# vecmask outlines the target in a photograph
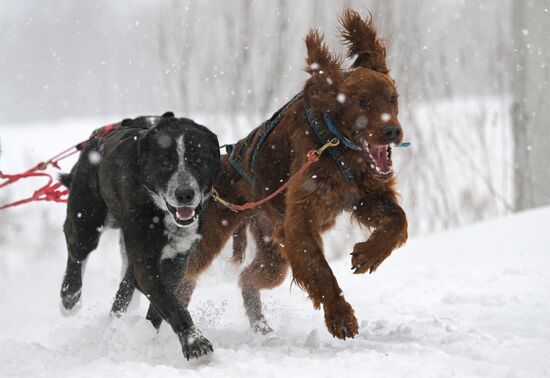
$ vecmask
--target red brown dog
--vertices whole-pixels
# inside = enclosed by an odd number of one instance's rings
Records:
[[[386,63],[386,50],[373,25],[371,17],[364,21],[356,11],[346,10],[341,19],[341,35],[348,48],[348,57],[356,57],[349,70],[343,70],[341,60],[332,55],[319,33],[312,29],[306,37],[307,55],[305,71],[312,76],[305,83],[304,90],[271,118],[234,146],[230,154],[222,157],[222,172],[214,185],[222,198],[236,204],[259,200],[275,190],[305,164],[307,152],[318,148],[331,139],[339,138],[339,145],[326,151],[319,160],[291,183],[285,193],[255,209],[235,213],[218,203],[208,206],[204,237],[190,259],[182,291],[183,301],[188,302],[198,275],[206,269],[232,235],[240,235],[234,248],[243,250],[243,232],[248,224],[256,242],[257,250],[255,258],[240,276],[244,304],[253,328],[264,333],[270,330],[261,311],[260,290],[282,284],[290,264],[294,280],[309,295],[316,309],[323,305],[326,324],[330,333],[339,338],[352,337],[358,333],[358,324],[352,308],[345,298],[323,254],[322,233],[334,226],[336,217],[346,210],[363,226],[372,230],[369,240],[355,244],[352,256],[353,273],[373,272],[393,251],[407,241],[407,218],[399,204],[391,158],[391,146],[402,143],[403,134],[398,118],[397,90]]]

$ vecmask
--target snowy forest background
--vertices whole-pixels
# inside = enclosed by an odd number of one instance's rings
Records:
[[[283,0],[193,1],[164,0],[119,2],[54,0],[46,2],[23,0],[16,2],[0,1],[0,124],[17,127],[41,121],[71,120],[84,118],[111,121],[142,114],[157,114],[168,110],[197,119],[218,132],[222,143],[235,141],[268,117],[300,89],[306,77],[302,70],[305,52],[303,37],[309,27],[316,26],[324,32],[329,43],[338,53],[342,48],[337,39],[337,16],[344,7],[353,7],[365,14],[370,11],[388,44],[390,68],[400,90],[401,121],[412,147],[397,154],[403,204],[408,211],[412,235],[421,234],[509,213],[514,210],[548,203],[548,191],[537,201],[531,199],[533,182],[527,169],[529,155],[520,159],[513,140],[521,142],[528,151],[519,151],[520,156],[532,153],[531,143],[517,130],[528,127],[525,121],[513,128],[516,87],[521,79],[521,57],[534,48],[529,45],[529,22],[519,8],[528,8],[532,2],[492,1],[484,0],[475,2],[422,0],[412,1],[383,0],[359,1],[306,0],[293,2]],[[548,92],[548,71],[546,67],[546,88],[533,88],[534,94]],[[549,136],[537,134],[548,145]],[[548,55],[548,36],[543,42]],[[535,169],[549,170],[542,164]]]
[[[332,231],[322,236],[328,261],[360,323],[360,332],[354,340],[339,341],[327,333],[322,311],[314,311],[307,296],[288,277],[280,287],[262,292],[264,311],[275,332],[266,337],[252,332],[244,315],[237,277],[253,256],[254,243],[249,243],[245,263],[239,266],[230,263],[230,243],[200,280],[189,309],[197,325],[213,343],[216,352],[191,363],[183,360],[177,337],[166,323],[158,333],[144,317],[149,301],[137,293],[127,315],[115,320],[107,315],[120,280],[121,264],[117,233],[109,229],[87,261],[80,312],[65,318],[59,308],[59,290],[67,256],[62,226],[66,206],[53,203],[35,203],[0,212],[0,376],[31,377],[280,377],[499,377],[550,377],[550,309],[550,234],[547,229],[550,213],[550,0],[206,0],[188,1],[166,0],[0,0],[0,171],[18,173],[86,138],[94,128],[129,117],[171,111],[206,125],[219,135],[221,144],[237,141],[271,115],[303,87],[305,47],[302,39],[309,27],[319,27],[334,50],[342,52],[337,36],[337,17],[346,6],[371,14],[387,42],[389,64],[400,93],[400,121],[411,147],[393,150],[400,190],[412,237],[372,275],[352,275],[349,252],[367,235],[344,214]],[[0,205],[24,197],[44,183],[33,178],[0,190]],[[62,170],[68,171],[76,156],[61,162]]]

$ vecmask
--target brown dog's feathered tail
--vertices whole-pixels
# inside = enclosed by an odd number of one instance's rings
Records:
[[[246,252],[247,242],[247,233],[246,233],[248,224],[242,222],[235,230],[233,233],[233,254],[231,260],[232,263],[236,265],[240,265],[244,260]]]

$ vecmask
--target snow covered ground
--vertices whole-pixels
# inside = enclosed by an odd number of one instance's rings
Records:
[[[216,348],[213,354],[200,360],[187,362],[182,358],[177,339],[166,325],[158,333],[143,319],[146,303],[143,299],[123,318],[113,321],[107,315],[116,286],[120,265],[114,235],[108,235],[100,250],[90,258],[85,279],[82,309],[75,317],[65,318],[60,314],[58,293],[64,262],[63,251],[28,251],[23,240],[4,247],[0,256],[0,265],[12,268],[1,276],[0,349],[0,376],[37,377],[147,377],[307,376],[432,377],[542,377],[550,375],[550,278],[547,272],[550,265],[550,235],[547,229],[550,207],[515,216],[411,241],[394,255],[372,276],[351,275],[349,259],[332,261],[332,265],[348,299],[354,306],[361,324],[360,335],[351,341],[334,340],[325,330],[321,312],[314,311],[302,292],[287,281],[280,288],[264,293],[266,313],[277,332],[266,337],[251,333],[244,317],[240,296],[235,284],[238,269],[227,263],[227,252],[202,279],[191,306],[194,319]],[[330,248],[338,248],[339,242],[327,239]]]
[[[256,335],[249,329],[236,283],[240,268],[230,265],[228,248],[200,281],[190,307],[194,321],[215,346],[215,352],[205,358],[188,362],[182,356],[177,338],[165,324],[157,334],[144,318],[147,302],[139,296],[127,315],[117,320],[109,319],[108,312],[121,274],[116,233],[108,232],[87,263],[81,311],[73,317],[62,317],[60,310],[59,289],[66,256],[61,229],[64,205],[35,204],[0,213],[0,377],[245,377],[249,376],[270,377],[550,377],[550,243],[550,207],[409,241],[406,246],[394,253],[373,275],[351,275],[349,258],[333,257],[346,254],[359,239],[360,232],[343,219],[325,239],[331,265],[348,300],[354,307],[361,326],[360,333],[354,340],[343,341],[334,339],[326,332],[321,312],[314,310],[304,294],[288,280],[278,288],[264,293],[265,312],[275,332],[268,336]],[[8,172],[24,168],[73,142],[77,142],[100,123],[95,122],[70,128],[66,126],[56,129],[55,135],[38,134],[37,139],[48,138],[48,143],[27,142],[28,129],[0,129],[3,150],[0,167]],[[8,199],[0,192],[0,202]]]

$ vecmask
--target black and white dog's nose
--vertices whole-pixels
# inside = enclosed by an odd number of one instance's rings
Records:
[[[193,189],[189,188],[177,188],[175,192],[175,197],[177,201],[181,204],[187,204],[191,203],[194,199],[195,195],[195,191]]]

